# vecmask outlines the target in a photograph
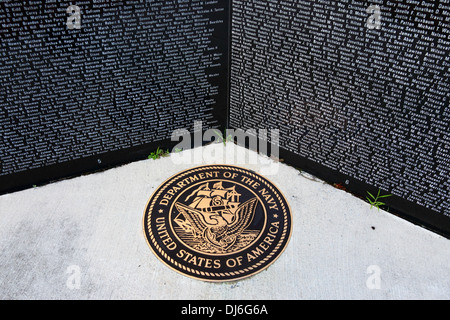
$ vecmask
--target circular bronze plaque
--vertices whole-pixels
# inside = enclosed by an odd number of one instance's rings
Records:
[[[164,182],[154,193],[149,201],[143,218],[144,230],[149,246],[158,258],[171,268],[187,276],[207,281],[231,281],[252,275],[266,268],[278,258],[286,246],[291,234],[291,215],[288,203],[279,190],[269,181],[260,175],[243,168],[225,165],[209,165],[194,168],[181,172]]]

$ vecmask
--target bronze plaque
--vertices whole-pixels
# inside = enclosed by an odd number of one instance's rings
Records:
[[[291,235],[291,213],[287,201],[275,185],[257,173],[240,167],[225,165],[208,165],[194,168],[181,172],[164,182],[154,193],[148,202],[143,219],[143,225],[148,244],[156,256],[172,269],[187,276],[207,281],[231,281],[250,276],[266,268],[278,258],[285,248]]]

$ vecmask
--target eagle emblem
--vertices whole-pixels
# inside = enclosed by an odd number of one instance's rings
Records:
[[[217,182],[210,189],[208,183],[202,185],[185,198],[186,201],[193,199],[189,204],[184,204],[179,202],[175,203],[175,207],[179,214],[174,220],[182,230],[184,237],[184,241],[189,243],[193,247],[198,250],[211,253],[227,253],[232,252],[244,246],[256,237],[258,231],[247,230],[253,220],[258,201],[256,197],[248,200],[241,204],[239,201],[240,195],[236,190],[235,184],[229,188],[224,188],[221,182]]]

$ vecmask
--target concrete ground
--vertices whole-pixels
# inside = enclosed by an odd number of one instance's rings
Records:
[[[40,187],[0,196],[0,299],[9,299],[259,299],[450,299],[450,241],[442,237],[383,211],[378,211],[356,197],[286,165],[269,161],[253,152],[231,144],[216,144],[175,154],[171,157],[136,162],[102,172],[65,180]],[[290,203],[293,219],[293,233],[286,249],[276,262],[267,269],[247,279],[224,283],[210,283],[192,279],[171,270],[158,260],[148,247],[142,229],[142,220],[146,204],[153,191],[170,176],[190,167],[213,163],[231,163],[260,172],[278,186]]]

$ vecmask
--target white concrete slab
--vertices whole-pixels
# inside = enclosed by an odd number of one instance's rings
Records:
[[[365,202],[310,176],[304,176],[295,169],[286,165],[271,162],[272,167],[262,163],[265,159],[252,152],[232,144],[217,144],[193,150],[197,157],[205,156],[203,162],[176,164],[176,158],[140,161],[102,172],[66,180],[0,197],[0,299],[450,299],[450,241],[383,211],[373,209]],[[277,261],[266,270],[248,279],[229,283],[208,283],[188,278],[169,269],[155,257],[147,245],[142,229],[142,218],[146,204],[152,193],[164,180],[180,171],[203,163],[226,162],[221,158],[213,158],[223,152],[227,155],[246,155],[246,160],[237,164],[263,174],[278,186],[289,202],[293,212],[293,234],[286,250]],[[192,151],[183,151],[181,156],[194,159]]]

